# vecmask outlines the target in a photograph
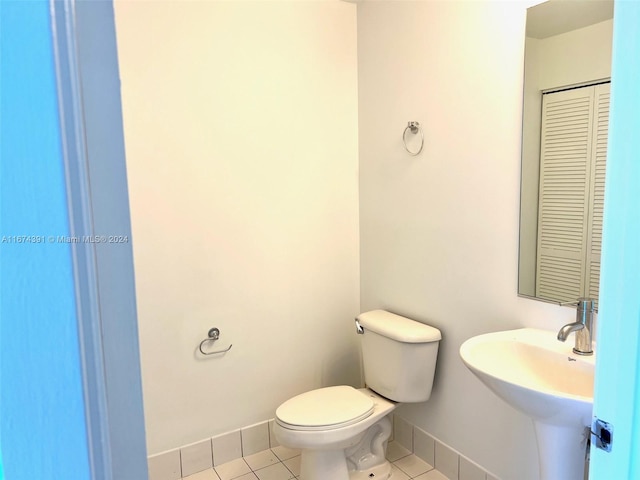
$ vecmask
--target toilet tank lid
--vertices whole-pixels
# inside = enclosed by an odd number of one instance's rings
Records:
[[[357,318],[361,326],[374,332],[397,341],[407,343],[424,343],[437,341],[441,340],[441,333],[438,329],[411,319],[382,310],[374,310],[360,314]]]

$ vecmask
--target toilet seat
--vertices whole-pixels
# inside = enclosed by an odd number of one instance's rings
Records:
[[[296,430],[332,430],[354,424],[368,417],[373,413],[375,404],[372,398],[349,386],[334,386],[314,390],[298,395],[283,403],[276,411],[276,421],[285,428]]]

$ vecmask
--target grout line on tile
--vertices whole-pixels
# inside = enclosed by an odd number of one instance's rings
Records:
[[[209,440],[211,452],[211,463],[213,469],[215,465],[213,450],[213,438],[210,437]]]

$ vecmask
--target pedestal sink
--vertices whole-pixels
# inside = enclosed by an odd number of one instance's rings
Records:
[[[593,387],[595,356],[581,356],[572,352],[573,338],[564,343],[557,340],[557,332],[528,328],[492,333],[472,337],[461,345],[460,354],[465,365],[493,392],[513,407],[531,417],[534,424],[538,446],[541,480],[583,480],[588,429],[592,422]]]

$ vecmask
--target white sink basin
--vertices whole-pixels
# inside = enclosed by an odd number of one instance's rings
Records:
[[[569,425],[590,425],[593,400],[593,391],[595,356],[581,356],[572,352],[573,338],[564,343],[557,340],[555,332],[528,328],[492,333],[473,337],[462,344],[460,354],[465,365],[488,387],[497,395],[515,408],[537,420],[547,423]]]
[[[586,444],[586,428],[591,425],[592,415],[595,356],[581,356],[572,352],[574,341],[573,335],[564,343],[557,340],[557,332],[528,328],[492,333],[476,336],[464,342],[460,349],[461,358],[467,367],[491,390],[510,405],[533,419],[538,441],[541,479],[582,479]]]

